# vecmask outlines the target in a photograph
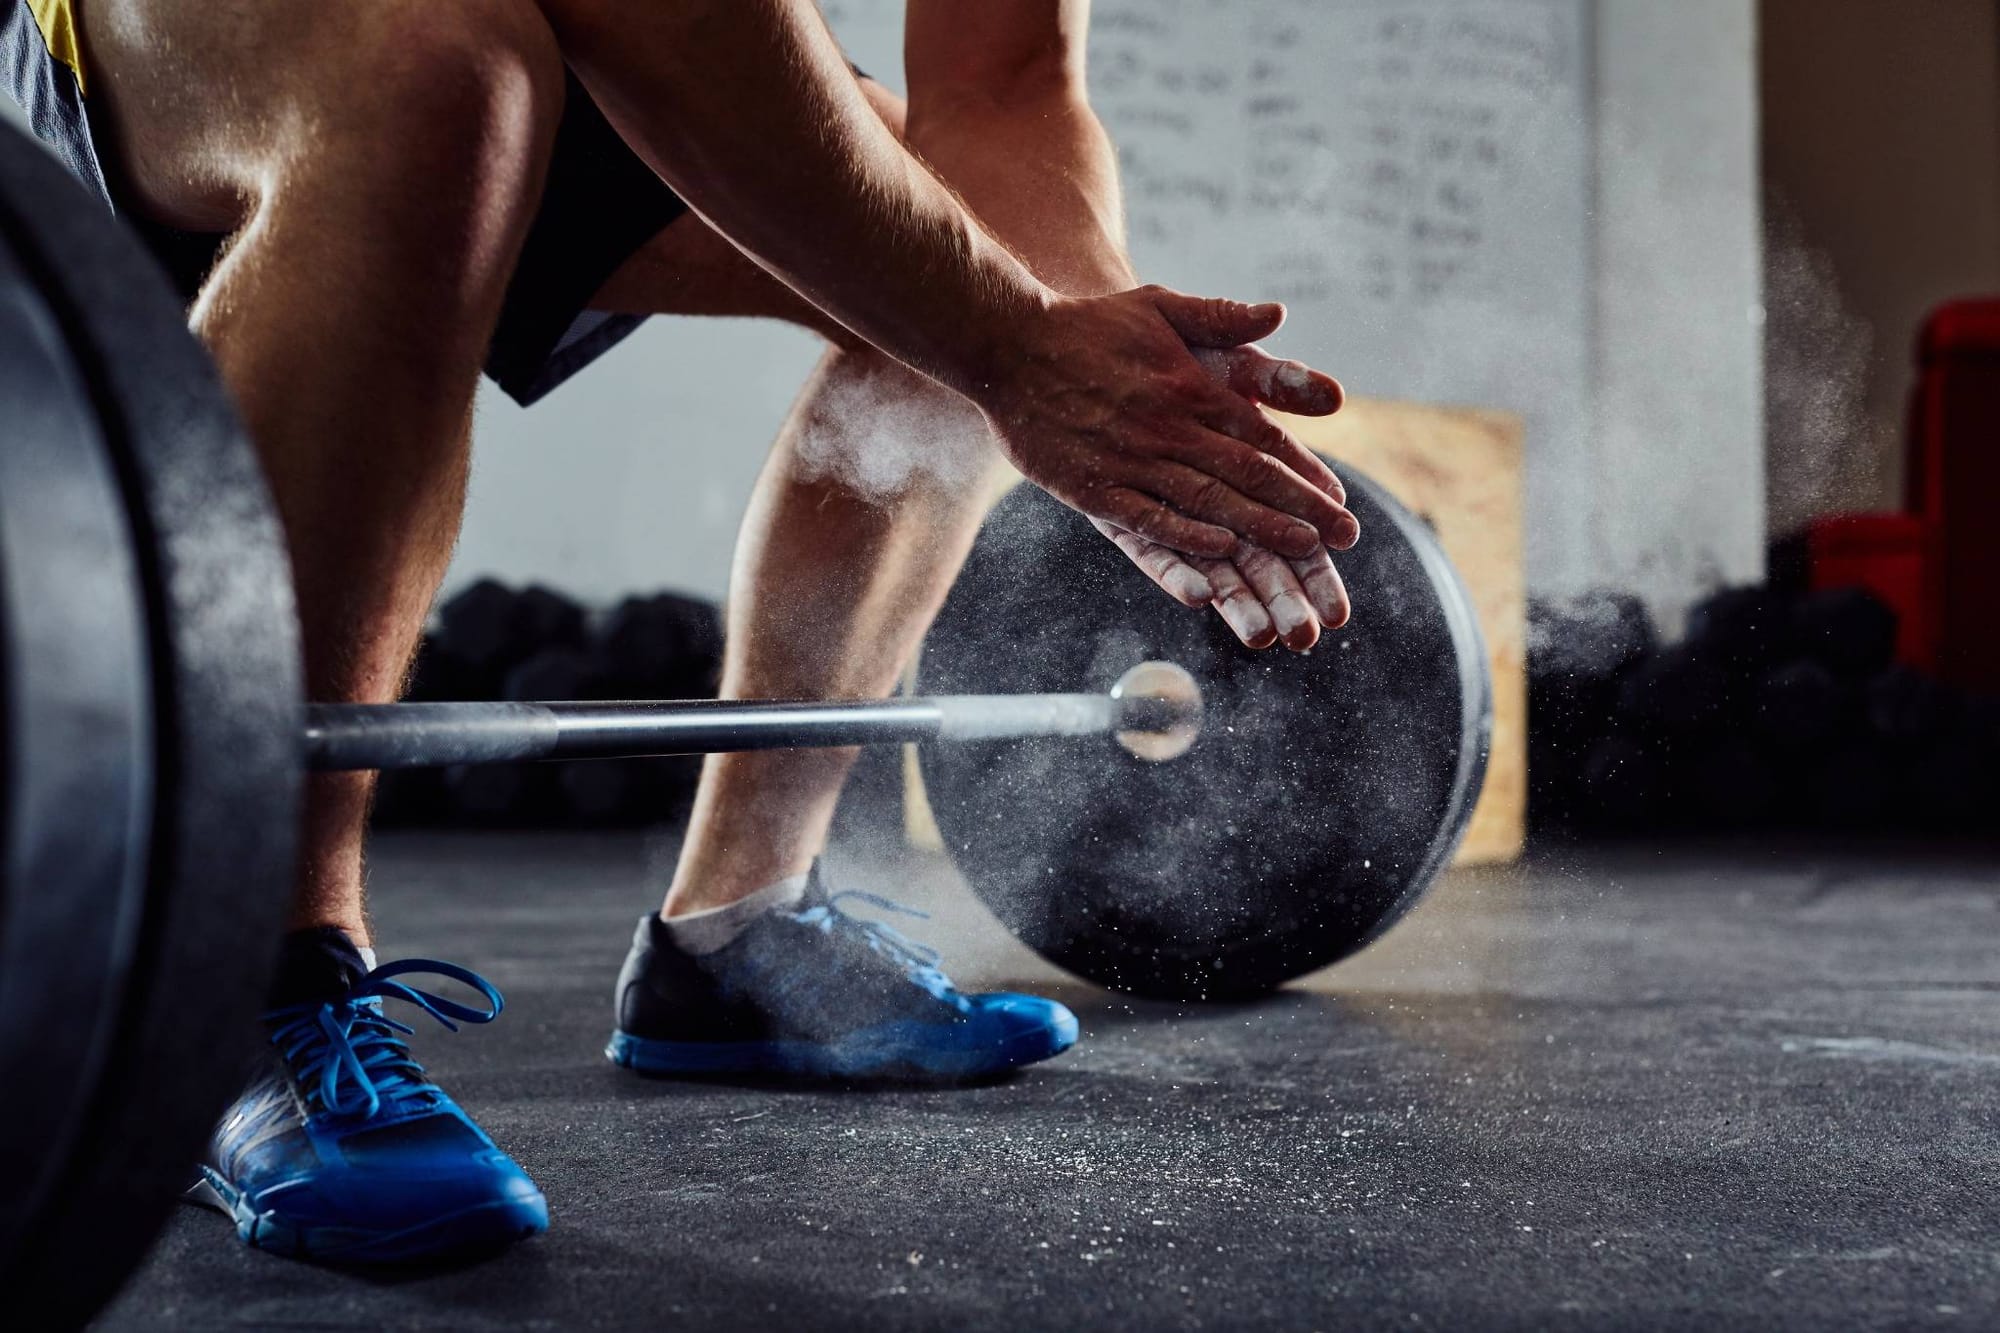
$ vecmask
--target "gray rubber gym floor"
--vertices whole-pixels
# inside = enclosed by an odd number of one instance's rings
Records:
[[[815,1092],[642,1082],[603,1063],[610,981],[666,848],[631,839],[470,837],[390,839],[375,854],[376,909],[388,951],[446,957],[485,971],[508,995],[504,1019],[454,1036],[425,1026],[418,1052],[548,1192],[553,1232],[498,1259],[455,1271],[385,1279],[326,1272],[243,1250],[218,1216],[183,1208],[146,1269],[103,1321],[107,1328],[899,1328],[1792,1327],[2000,1325],[2000,859],[1753,845],[1678,852],[1545,853],[1517,871],[1451,874],[1415,915],[1364,956],[1253,1007],[1191,1009],[1135,1002],[1062,980],[998,930],[940,862],[922,858],[847,882],[888,888],[937,914],[913,932],[945,947],[960,980],[1045,987],[1078,1008],[1086,1036],[1075,1053],[999,1086],[945,1091]]]

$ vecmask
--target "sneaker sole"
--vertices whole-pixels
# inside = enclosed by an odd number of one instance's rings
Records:
[[[880,1079],[961,1080],[989,1077],[1048,1059],[1068,1049],[1077,1039],[1074,1021],[1020,1030],[1002,1043],[960,1048],[925,1043],[937,1030],[922,1024],[891,1024],[862,1030],[834,1044],[797,1041],[733,1042],[678,1042],[638,1037],[621,1030],[614,1031],[604,1053],[615,1064],[649,1076],[771,1075],[844,1080]]]
[[[390,1265],[416,1263],[496,1250],[545,1231],[548,1225],[546,1200],[538,1194],[531,1199],[497,1200],[472,1206],[398,1231],[373,1231],[348,1227],[298,1226],[284,1220],[275,1210],[259,1212],[213,1168],[202,1166],[199,1180],[184,1194],[186,1201],[224,1212],[233,1218],[239,1238],[252,1248],[293,1258],[338,1265]]]

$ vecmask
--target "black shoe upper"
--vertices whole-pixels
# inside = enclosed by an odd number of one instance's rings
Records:
[[[266,1008],[274,1009],[336,998],[352,990],[368,974],[368,965],[345,931],[333,927],[319,927],[288,932],[282,943],[279,962]]]
[[[622,1033],[651,1040],[702,1042],[796,1040],[824,1042],[865,1027],[904,1019],[934,1023],[962,1020],[969,1003],[936,968],[936,955],[880,924],[843,912],[839,900],[852,897],[905,912],[870,894],[828,893],[816,865],[799,907],[762,916],[722,949],[699,957],[682,951],[656,912],[641,919],[616,987],[617,1024]]]

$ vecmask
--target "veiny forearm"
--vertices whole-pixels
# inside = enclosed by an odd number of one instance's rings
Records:
[[[1045,308],[1052,295],[897,140],[863,99],[834,40],[810,0],[554,0],[547,6],[566,56],[627,140],[707,220],[767,270],[869,342],[954,389],[977,395],[1009,328]]]
[[[1090,296],[1138,286],[1124,247],[1122,204],[1113,145],[1079,88],[1053,83],[1025,96],[987,97],[963,94],[928,96],[921,86],[913,93],[906,132],[912,150],[931,164],[993,233],[1008,244],[1047,285],[1068,296]]]

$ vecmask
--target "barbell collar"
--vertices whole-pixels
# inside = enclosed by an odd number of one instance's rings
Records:
[[[305,764],[313,770],[388,770],[512,762],[652,757],[794,748],[827,748],[894,743],[988,741],[1037,737],[1077,737],[1163,729],[1184,721],[1185,708],[1168,699],[1091,694],[952,695],[865,701],[443,702],[372,705],[309,705],[304,736]]]

